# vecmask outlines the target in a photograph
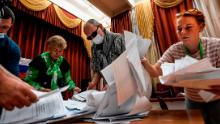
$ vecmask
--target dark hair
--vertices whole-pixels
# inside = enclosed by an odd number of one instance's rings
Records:
[[[3,19],[7,19],[12,18],[12,22],[13,24],[15,20],[15,16],[13,12],[8,6],[11,2],[11,0],[0,0],[0,18]]]
[[[195,8],[191,9],[190,9],[186,11],[183,13],[178,14],[177,17],[194,17],[196,20],[198,24],[203,24],[201,25],[205,26],[205,17],[202,12]]]

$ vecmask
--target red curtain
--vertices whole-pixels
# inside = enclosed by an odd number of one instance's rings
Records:
[[[127,11],[123,13],[111,18],[111,31],[117,33],[123,33],[124,30],[132,31],[131,16],[131,12],[129,11]]]
[[[157,40],[158,42],[161,54],[164,53],[167,48],[169,48],[169,46],[177,42],[178,42],[178,38],[176,32],[176,14],[180,12],[182,12],[191,8],[192,8],[192,0],[185,0],[180,4],[174,7],[168,8],[162,8],[158,6],[151,0],[153,12],[154,14],[154,19],[155,25],[154,30],[156,42]]]
[[[65,51],[64,56],[70,64],[71,68],[71,74],[72,78],[80,88],[82,80],[90,80],[90,64],[88,55],[85,46],[84,48],[84,43],[81,37],[75,35],[55,26],[35,17],[25,13],[19,9],[13,8],[13,10],[16,16],[16,19],[14,24],[8,33],[9,36],[18,44],[21,49],[21,53],[22,57],[29,58],[31,59],[40,54],[45,50],[45,41],[51,36],[55,34],[57,34],[62,36],[67,40],[67,44],[68,44],[67,48]]]
[[[52,4],[47,8],[45,10],[39,11],[31,11],[31,10],[27,8],[18,1],[20,0],[12,0],[12,6],[13,6],[18,9],[23,11],[24,12],[36,17],[45,21],[55,26],[65,30],[76,35],[81,36],[81,26],[80,26],[81,24],[75,28],[68,28],[64,25],[62,23],[58,17],[53,6],[53,4]],[[69,17],[75,19],[73,18],[78,18],[64,10],[62,11]]]

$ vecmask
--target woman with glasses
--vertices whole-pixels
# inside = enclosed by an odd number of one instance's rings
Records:
[[[204,58],[209,58],[211,63],[214,67],[219,68],[220,66],[220,39],[216,38],[214,38],[200,37],[200,33],[201,33],[205,26],[205,19],[203,13],[196,9],[191,9],[177,16],[177,32],[180,42],[177,43],[168,48],[163,55],[156,64],[152,65],[150,64],[146,58],[142,58],[142,63],[147,71],[149,72],[151,76],[156,77],[160,75],[162,75],[161,64],[165,62],[172,63],[177,59],[180,59],[186,55],[188,55],[199,60],[203,59]],[[186,97],[186,105],[188,109],[201,109],[206,124],[219,124],[220,122],[220,89],[219,92],[215,92],[216,96],[209,102],[208,103],[198,94],[200,90],[187,88],[185,89]],[[214,92],[214,88],[212,91]]]
[[[92,80],[89,84],[88,89],[94,89],[99,82],[100,82],[101,76],[100,71],[108,65],[112,63],[125,49],[125,45],[123,36],[119,34],[110,32],[105,29],[100,23],[93,19],[89,19],[84,26],[84,32],[86,35],[88,40],[91,40],[92,44],[92,58],[91,62],[92,66],[92,69],[94,73],[92,79]],[[105,90],[107,85],[105,85],[104,88]]]
[[[67,46],[66,40],[62,37],[58,35],[53,35],[55,36],[50,37],[46,42],[48,49],[48,51],[43,53],[40,55],[36,57],[30,62],[29,67],[26,78],[24,80],[35,88],[35,89],[46,92],[69,85],[68,91],[74,90],[79,93],[80,89],[76,87],[74,82],[71,78],[70,71],[70,65],[62,55],[63,55],[64,50]]]

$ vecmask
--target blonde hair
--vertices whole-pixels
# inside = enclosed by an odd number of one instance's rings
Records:
[[[58,35],[53,35],[55,36],[51,36],[46,42],[46,43],[48,46],[48,48],[58,47],[59,48],[64,49],[62,50],[66,49],[67,45],[67,42],[66,41],[62,36]]]

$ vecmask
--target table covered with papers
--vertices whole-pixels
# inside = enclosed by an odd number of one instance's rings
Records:
[[[183,110],[152,110],[149,114],[149,115],[145,117],[141,120],[134,121],[129,124],[204,124],[204,122],[201,114],[199,110],[187,110],[189,111]],[[63,119],[62,121],[58,121],[60,122],[58,123],[63,123],[74,124],[74,123],[81,124],[91,124],[88,122],[84,122],[81,120],[70,119],[70,120]],[[57,123],[59,122],[54,122],[53,124]],[[130,122],[128,121],[123,121],[126,122]]]

